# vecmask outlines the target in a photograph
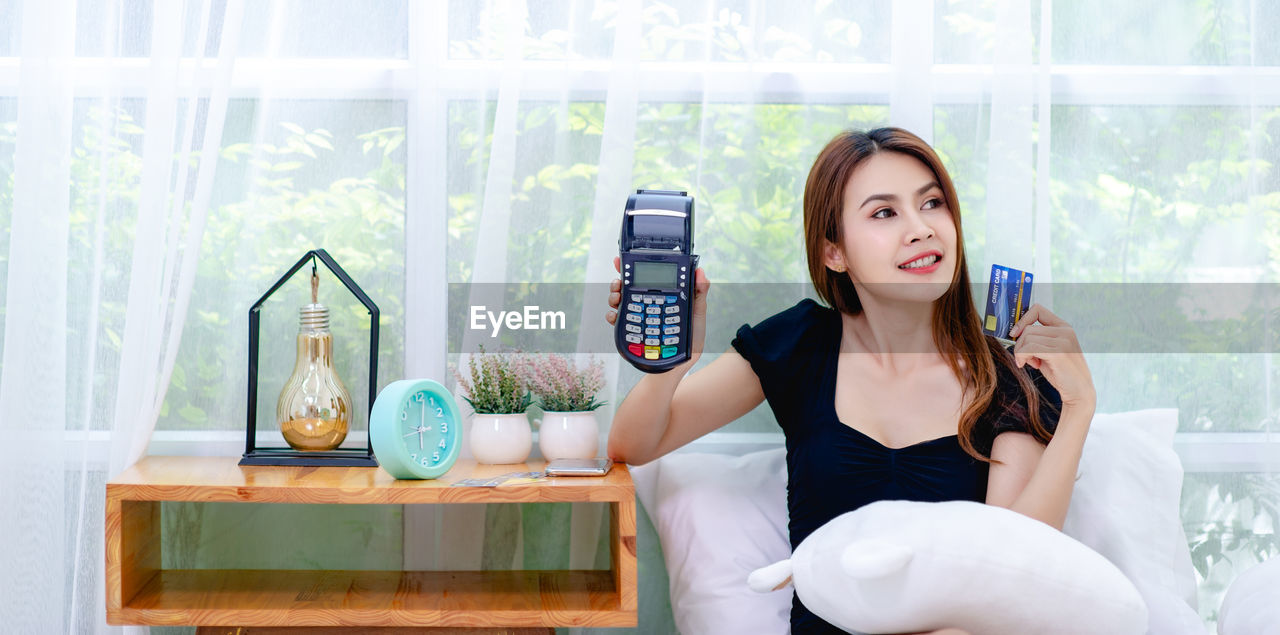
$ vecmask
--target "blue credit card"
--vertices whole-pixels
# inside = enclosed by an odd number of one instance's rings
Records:
[[[1012,327],[1026,312],[1030,305],[1033,274],[999,265],[993,265],[986,300],[986,310],[983,327],[984,332],[1006,341],[1010,341],[1009,332]]]

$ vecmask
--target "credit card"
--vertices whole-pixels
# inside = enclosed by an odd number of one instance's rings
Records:
[[[1012,343],[1009,332],[1012,327],[1026,312],[1030,306],[1033,275],[1028,272],[993,264],[986,299],[986,311],[983,326],[983,331],[1007,343]]]

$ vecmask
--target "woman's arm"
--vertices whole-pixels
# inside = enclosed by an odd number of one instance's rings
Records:
[[[1075,406],[1063,405],[1056,432],[1047,447],[1041,445],[1031,434],[1019,432],[1007,432],[996,437],[990,458],[1001,463],[990,466],[986,503],[1011,509],[1061,530],[1067,514],[1085,438],[1093,413],[1092,407],[1086,411]]]
[[[1042,447],[1030,434],[1014,432],[1001,434],[994,441],[991,458],[1001,463],[992,465],[989,474],[987,503],[1009,508],[1046,523],[1060,530],[1064,524],[1085,440],[1095,410],[1096,394],[1089,371],[1073,329],[1059,317],[1038,304],[1032,306],[1010,331],[1011,336],[1021,335],[1014,346],[1014,355],[1019,367],[1026,363],[1038,369],[1062,397],[1062,406],[1056,430],[1047,447]]]
[[[698,268],[694,277],[694,299],[690,324],[690,360],[664,373],[645,375],[618,407],[611,425],[607,449],[608,455],[616,461],[637,465],[649,462],[745,414],[764,401],[763,389],[750,364],[732,349],[697,373],[685,376],[701,356],[705,331],[706,299],[710,284],[703,269]],[[606,317],[609,324],[615,324],[621,299],[621,281],[613,280],[609,300],[611,308]],[[620,269],[620,260],[615,258],[615,269]]]
[[[764,393],[758,378],[747,361],[731,348],[699,372],[684,376],[688,366],[683,366],[663,374],[646,376],[632,389],[615,413],[608,440],[608,455],[615,460],[634,465],[644,464],[686,444],[744,415],[763,401]]]

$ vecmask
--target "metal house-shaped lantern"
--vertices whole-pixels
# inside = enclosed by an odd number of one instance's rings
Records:
[[[372,467],[378,466],[367,430],[364,447],[317,450],[300,450],[293,447],[257,447],[256,441],[257,425],[259,337],[260,333],[260,311],[266,300],[310,261],[314,277],[317,260],[325,265],[366,308],[370,316],[370,348],[368,386],[368,405],[371,410],[376,397],[379,324],[379,308],[324,249],[315,249],[308,252],[260,298],[249,308],[248,396],[245,452],[239,465],[262,465]],[[322,316],[324,327],[327,330],[327,309]],[[311,319],[304,306],[302,320]]]

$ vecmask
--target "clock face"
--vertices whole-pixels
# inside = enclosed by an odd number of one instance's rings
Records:
[[[441,476],[453,465],[460,451],[461,433],[459,413],[452,394],[440,384],[431,380],[400,380],[389,385],[378,395],[371,413],[370,426],[375,454],[381,466],[394,477],[401,479],[432,479]]]

